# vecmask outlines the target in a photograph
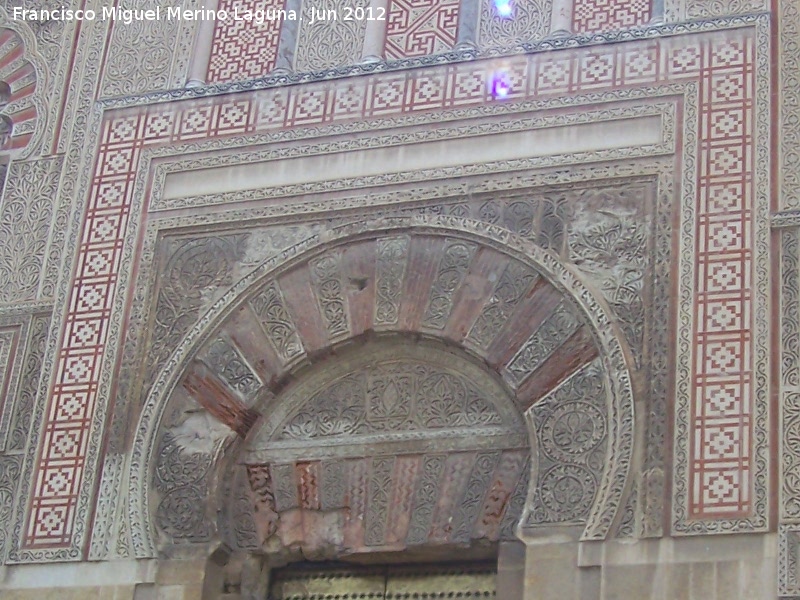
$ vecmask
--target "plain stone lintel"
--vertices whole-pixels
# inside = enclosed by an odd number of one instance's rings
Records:
[[[265,161],[253,161],[243,164],[171,173],[167,175],[163,195],[164,200],[187,197],[253,190],[374,176],[385,177],[393,172],[398,174],[426,169],[456,169],[478,164],[562,156],[573,156],[577,153],[604,152],[611,150],[629,149],[628,156],[642,149],[664,143],[662,115],[647,115],[633,117],[613,118],[599,122],[544,126],[540,128],[501,132],[463,139],[449,139],[406,145],[391,146]]]
[[[133,585],[141,583],[151,583],[156,581],[160,561],[153,559],[144,560],[126,560],[107,562],[61,563],[47,564],[7,565],[0,570],[0,589],[30,589],[55,587],[66,588],[104,587]]]
[[[578,552],[578,567],[624,565],[669,564],[738,561],[759,557],[771,559],[776,556],[777,541],[776,534],[737,534],[731,535],[633,540],[585,541],[579,543]]]

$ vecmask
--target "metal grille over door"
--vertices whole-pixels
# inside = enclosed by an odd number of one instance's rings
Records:
[[[299,568],[279,570],[274,573],[269,600],[351,600],[360,599],[383,600],[459,598],[465,599],[480,598],[496,598],[496,568],[494,564],[483,563],[469,565],[352,567],[321,569]]]

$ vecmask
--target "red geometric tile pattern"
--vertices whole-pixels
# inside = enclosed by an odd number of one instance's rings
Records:
[[[573,11],[573,33],[589,33],[625,29],[648,23],[651,17],[651,0],[574,0]]]
[[[277,16],[277,11],[284,9],[285,0],[220,0],[218,9],[227,11],[228,19],[218,19],[214,30],[211,54],[206,83],[216,83],[253,78],[264,75],[272,70],[275,64],[282,21],[277,18],[265,18],[271,16]],[[241,19],[235,20],[233,17],[235,9],[239,15],[247,15],[249,10],[255,16],[261,15],[255,11],[262,11],[265,16],[262,21]]]
[[[750,508],[750,475],[751,389],[753,384],[751,334],[753,261],[752,250],[753,195],[754,49],[750,39],[708,46],[703,54],[703,67],[700,80],[701,112],[700,180],[697,213],[698,228],[696,306],[693,416],[692,477],[690,484],[690,517],[704,516],[708,512],[746,515]]]
[[[694,382],[691,410],[692,460],[689,469],[691,514],[698,518],[724,518],[751,509],[750,452],[752,380],[751,325],[753,281],[752,230],[752,190],[753,47],[747,33],[741,32],[707,41],[697,36],[561,51],[511,58],[504,65],[511,88],[508,98],[542,98],[683,80],[700,81],[700,135],[701,163],[698,176],[697,271]],[[488,61],[453,64],[425,70],[414,70],[143,107],[139,113],[111,112],[106,116],[70,296],[54,384],[47,411],[25,541],[27,548],[62,547],[71,545],[77,495],[83,484],[88,436],[96,406],[101,363],[106,347],[112,297],[116,294],[123,240],[129,234],[128,219],[138,161],[143,147],[303,127],[485,104],[494,101],[487,83],[495,74],[496,63]]]
[[[393,59],[428,55],[449,50],[455,45],[459,10],[459,0],[391,0],[388,11],[385,51],[386,58]]]

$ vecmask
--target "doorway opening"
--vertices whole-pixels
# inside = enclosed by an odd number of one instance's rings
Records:
[[[485,599],[497,597],[497,562],[485,562],[391,565],[372,565],[330,564],[326,565],[302,563],[274,570],[272,574],[268,600],[352,600],[359,599],[381,600],[458,598],[467,599],[480,598]]]

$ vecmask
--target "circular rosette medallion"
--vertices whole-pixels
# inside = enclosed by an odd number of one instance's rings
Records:
[[[576,458],[592,451],[602,442],[606,435],[606,425],[604,416],[598,408],[586,402],[571,402],[556,407],[545,419],[542,426],[542,449],[552,459],[559,462],[574,462]]]
[[[597,485],[594,477],[588,469],[577,465],[558,465],[547,471],[540,479],[541,499],[549,515],[548,521],[561,522],[576,521],[586,517],[594,499]]]

